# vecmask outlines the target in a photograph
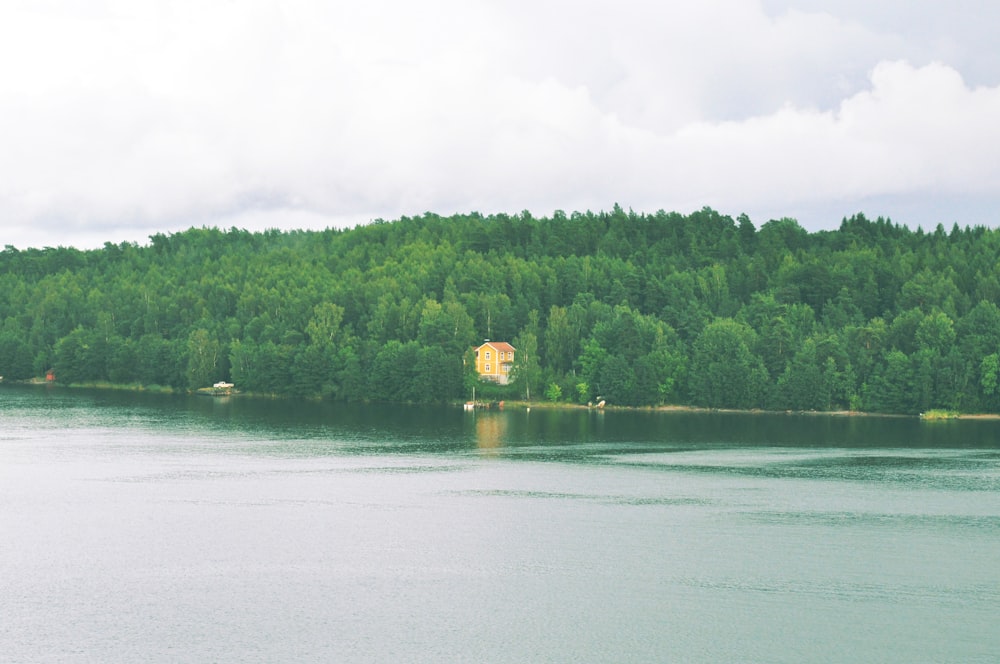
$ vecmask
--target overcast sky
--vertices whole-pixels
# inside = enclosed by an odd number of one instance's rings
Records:
[[[808,229],[837,228],[842,217],[861,211],[915,227],[1000,224],[1000,47],[995,46],[1000,4],[991,0],[751,0],[629,1],[462,0],[330,2],[322,0],[5,0],[0,7],[0,245],[96,247],[204,225],[226,228],[325,228],[424,213],[608,210],[616,203],[639,212],[694,211],[706,205],[733,216],[746,212],[758,227],[770,219],[791,216]]]

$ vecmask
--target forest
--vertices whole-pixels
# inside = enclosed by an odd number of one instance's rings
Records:
[[[707,208],[695,212],[640,214],[616,206],[608,212],[556,212],[550,217],[475,213],[443,217],[431,213],[342,229],[291,232],[204,228],[151,236],[148,244],[124,243],[87,251],[64,247],[20,250],[8,245],[0,255],[0,374],[7,380],[29,380],[51,372],[59,383],[190,390],[226,380],[243,392],[347,401],[440,402],[468,399],[473,387],[483,397],[587,403],[598,398],[623,406],[687,405],[716,408],[816,411],[845,410],[910,414],[939,410],[1000,413],[1000,231],[983,227],[910,229],[883,218],[845,217],[837,230],[807,232],[793,218],[770,220],[758,227],[744,214],[735,219]],[[485,338],[508,341],[517,349],[511,384],[501,386],[478,382],[469,354]]]

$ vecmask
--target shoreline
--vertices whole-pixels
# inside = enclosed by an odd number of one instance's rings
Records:
[[[601,407],[559,402],[512,400],[503,400],[504,409],[526,409],[531,408],[548,409],[631,412],[690,413],[703,413],[738,414],[822,416],[843,417],[900,418],[911,418],[929,422],[938,422],[957,419],[974,420],[1000,420],[1000,413],[957,413],[945,418],[926,418],[919,415],[845,410],[825,411],[807,410],[801,411],[789,410],[715,408],[672,404],[656,406],[628,406],[606,405]]]
[[[785,410],[717,408],[672,404],[656,406],[623,406],[613,405],[597,406],[564,402],[512,400],[497,400],[493,404],[503,403],[505,408],[524,410],[534,408],[540,409],[667,413],[701,413],[822,416],[845,417],[913,418],[928,422],[937,423],[952,420],[978,420],[983,421],[1000,420],[1000,413],[963,413],[949,412],[945,417],[924,417],[923,413],[916,415],[845,410],[827,411],[808,410],[804,411]],[[5,380],[0,383],[8,385],[50,386],[73,389],[90,389],[175,394],[274,399],[278,398],[293,399],[301,398],[284,395],[259,394],[234,390],[228,393],[213,392],[211,387],[194,390],[180,390],[169,387],[154,385],[99,383],[79,384],[58,384],[40,377],[24,380]],[[460,407],[469,402],[453,400],[444,403]],[[315,401],[318,399],[302,398],[308,401]]]

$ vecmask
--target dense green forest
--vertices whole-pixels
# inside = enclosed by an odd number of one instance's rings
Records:
[[[973,412],[1000,412],[1000,231],[979,227],[914,231],[885,219],[846,218],[837,230],[808,233],[793,219],[772,220],[758,228],[744,215],[735,220],[707,208],[689,215],[674,213],[638,214],[616,207],[608,213],[555,213],[551,218],[499,215],[422,216],[340,230],[255,233],[207,228],[151,236],[149,245],[107,243],[100,250],[5,248],[0,257],[0,376],[24,380],[52,369],[60,383],[109,383],[191,389],[230,379],[243,391],[341,400],[438,401],[467,398],[475,381],[469,350],[484,338],[509,341],[518,349],[511,386],[478,386],[491,398],[529,397],[585,403],[599,396],[618,405],[686,404],[715,407],[915,413],[937,408]]]

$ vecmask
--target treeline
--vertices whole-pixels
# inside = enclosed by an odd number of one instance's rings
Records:
[[[479,384],[480,394],[586,402],[600,397],[621,405],[688,404],[713,407],[876,411],[909,414],[935,409],[1000,412],[1000,231],[977,227],[926,232],[858,215],[843,220],[837,231],[807,232],[793,219],[772,220],[758,228],[744,215],[735,220],[715,212],[636,214],[616,206],[611,212],[556,213],[550,218],[515,215],[422,216],[340,230],[255,233],[205,228],[152,236],[148,245],[124,243],[86,252],[65,247],[0,251],[0,376],[22,380],[52,371],[61,383],[101,382],[192,389],[226,379],[245,391],[346,400],[435,401],[467,398],[475,382],[468,350],[484,338],[509,341],[518,349],[513,383],[505,389]]]

